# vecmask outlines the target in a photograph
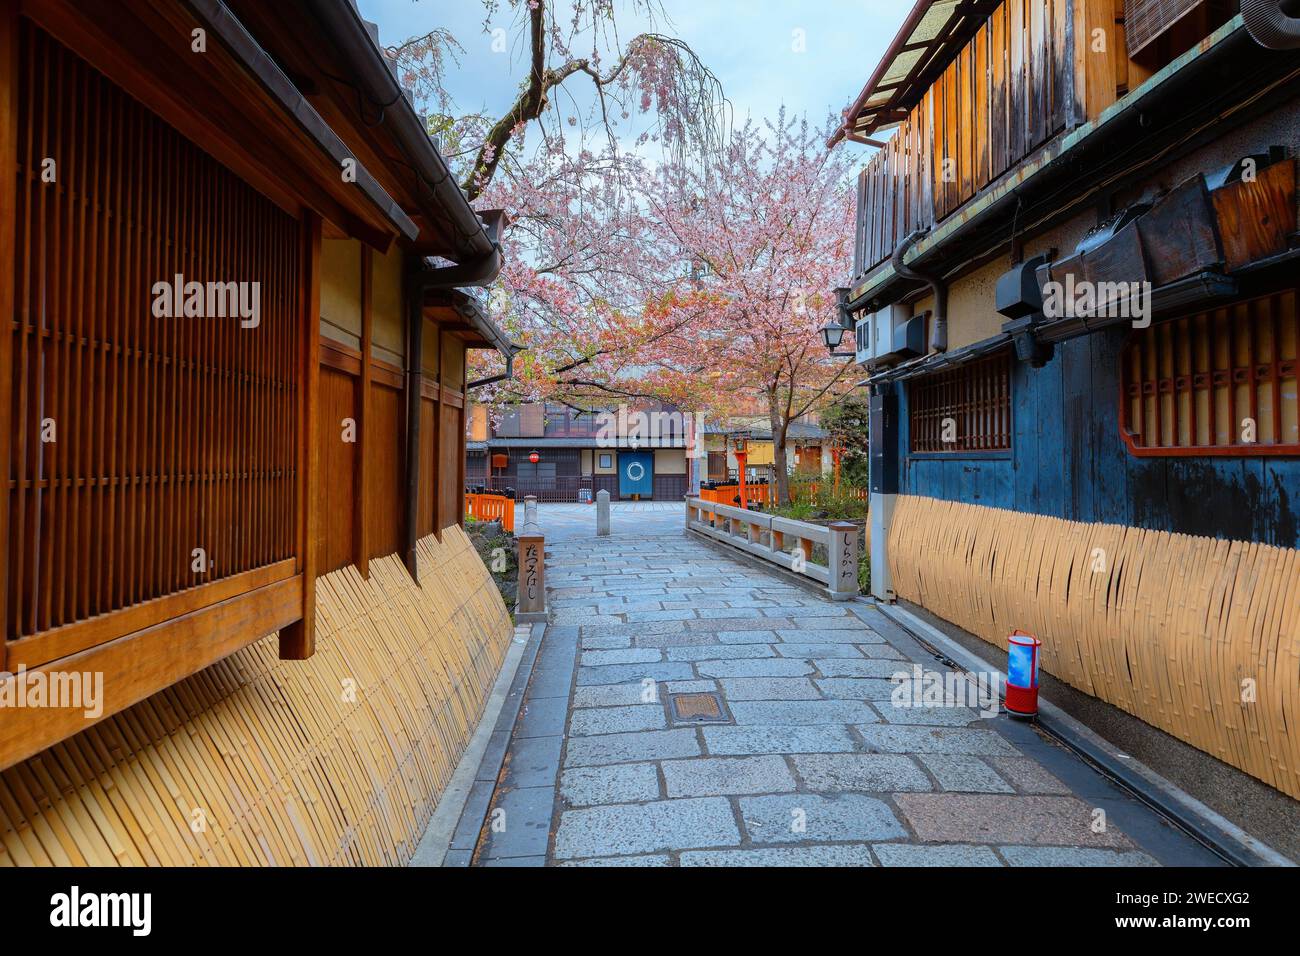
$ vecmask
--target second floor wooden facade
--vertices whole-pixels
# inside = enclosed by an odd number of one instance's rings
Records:
[[[1171,3],[1163,10],[1144,0],[921,0],[873,77],[847,115],[845,128],[836,136],[880,145],[859,175],[854,271],[855,280],[887,262],[909,233],[938,226],[1027,161],[1054,150],[1069,133],[1095,123],[1119,101],[1230,18],[1234,4],[1210,0]],[[1140,20],[1145,41],[1140,50],[1125,31],[1129,20]]]

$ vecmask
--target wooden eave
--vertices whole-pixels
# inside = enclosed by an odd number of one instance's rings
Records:
[[[396,198],[417,229],[408,248],[417,256],[435,256],[458,261],[463,254],[454,234],[455,225],[447,219],[428,187],[416,173],[390,129],[381,120],[382,106],[371,103],[354,74],[354,69],[313,24],[309,5],[296,0],[267,3],[263,0],[228,0],[230,7],[235,10],[330,126],[335,129],[388,194]]]
[[[454,335],[470,348],[496,349],[506,356],[515,349],[508,338],[483,311],[477,300],[462,292],[456,291],[451,293],[437,292],[428,294],[423,312],[425,318],[436,323],[444,331]]]
[[[828,143],[832,146],[847,136],[860,139],[896,125],[905,118],[1003,0],[918,0],[854,103],[848,108],[843,127],[835,132]],[[909,59],[907,65],[896,68],[904,56]]]
[[[350,155],[337,135],[293,87],[249,37],[239,38],[238,24],[218,0],[194,0],[156,5],[79,3],[68,0],[23,0],[20,11],[291,215],[312,210],[340,230],[385,253],[397,236],[415,236],[416,226],[360,162],[355,183],[343,180],[341,158]],[[206,53],[192,51],[193,30],[206,31]]]
[[[1010,241],[1038,234],[1091,207],[1108,201],[1107,197],[1154,175],[1157,163],[1166,164],[1276,106],[1300,75],[1300,64],[1287,52],[1265,50],[1249,38],[1240,14],[1106,109],[1099,118],[1055,137],[930,230],[908,255],[907,265],[941,274],[950,282],[991,261]],[[888,260],[852,280],[850,309],[878,309],[923,290],[922,284],[898,276]],[[1187,131],[1208,117],[1219,118],[1194,136]]]

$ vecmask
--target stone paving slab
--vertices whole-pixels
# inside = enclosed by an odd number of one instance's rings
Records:
[[[506,832],[481,835],[474,857],[481,865],[682,866],[1085,866],[1156,864],[1157,856],[1125,832],[1137,813],[1093,770],[1000,715],[990,720],[953,700],[933,707],[895,706],[896,674],[941,667],[896,624],[869,604],[836,603],[682,534],[680,505],[616,511],[614,535],[593,538],[594,508],[543,509],[553,621],[548,625],[520,721],[494,745],[508,749],[501,779],[477,782],[497,789],[493,806],[506,810]],[[669,694],[717,692],[723,699],[726,723],[671,724]],[[1104,827],[1097,828],[1098,800],[1112,812]],[[545,515],[554,513],[559,534],[552,537]],[[1145,837],[1170,828],[1147,822]],[[456,853],[471,853],[470,833]]]
[[[822,699],[812,681],[805,678],[730,678],[717,681],[728,700],[811,700]]]
[[[895,802],[918,838],[927,842],[951,842],[961,840],[984,843],[1129,848],[1132,843],[1117,829],[1109,826],[1099,832],[1094,829],[1095,809],[1074,797],[993,795],[952,793],[924,794],[896,794]]]
[[[787,725],[759,727],[705,727],[702,731],[709,754],[718,755],[775,754],[850,752],[856,745],[843,725]]]
[[[952,754],[1017,755],[1014,747],[993,730],[943,727],[915,727],[877,724],[858,728],[868,748],[877,752],[887,752],[923,754]]]
[[[868,722],[877,719],[870,707],[863,702],[839,700],[751,701],[737,700],[729,705],[737,726],[787,726],[829,724],[848,725]]]
[[[781,756],[753,756],[732,758],[723,757],[686,760],[664,761],[661,765],[669,797],[756,794],[790,792],[795,790],[795,781]]]
[[[748,797],[740,799],[740,810],[747,834],[754,843],[781,843],[867,841],[886,840],[905,837],[907,833],[887,804],[875,798],[854,794],[841,794],[831,797],[803,794],[777,796]]]
[[[675,729],[671,730],[639,733],[625,733],[570,739],[566,751],[565,766],[581,766],[698,756],[702,754],[694,729]]]
[[[589,736],[666,729],[667,721],[662,707],[658,704],[575,710],[570,721],[569,733],[576,736]]]
[[[555,842],[555,856],[559,859],[641,853],[740,844],[740,838],[730,803],[723,798],[708,798],[659,801],[637,805],[621,805],[572,810],[563,814]]]
[[[860,791],[865,792],[888,793],[915,791],[931,791],[933,787],[925,772],[909,757],[901,755],[844,753],[803,755],[792,757],[796,772],[807,788],[814,791],[835,793]]]
[[[656,764],[651,763],[593,767],[573,767],[562,772],[560,792],[565,801],[574,806],[627,803],[658,799],[660,795],[659,777]]]
[[[994,771],[992,767],[977,756],[950,754],[921,754],[917,757],[921,763],[937,780],[941,789],[947,791],[1001,793],[1015,793],[1014,789]]]
[[[882,866],[923,867],[997,867],[1003,864],[988,847],[964,845],[922,846],[910,844],[874,844],[873,849]]]
[[[776,656],[771,646],[766,644],[746,644],[721,645],[715,644],[709,645],[670,647],[667,651],[668,661],[703,661],[766,658],[772,658]]]
[[[688,851],[681,854],[680,865],[694,867],[867,867],[876,865],[869,846],[862,844],[843,844],[753,849]]]

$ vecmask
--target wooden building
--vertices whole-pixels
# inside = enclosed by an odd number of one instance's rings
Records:
[[[694,418],[659,402],[642,402],[633,407],[587,410],[556,402],[522,404],[505,409],[494,425],[485,406],[474,408],[467,457],[467,480],[472,487],[482,486],[502,492],[509,488],[519,501],[530,494],[545,502],[579,502],[585,489],[593,498],[600,490],[608,490],[613,500],[645,500],[680,501],[688,491]]]
[[[872,400],[872,589],[880,598],[912,601],[1000,646],[1015,627],[1043,638],[1045,669],[1291,794],[1300,797],[1300,738],[1288,731],[1300,713],[1300,402],[1298,391],[1296,152],[1300,147],[1300,43],[1293,18],[1268,16],[1271,0],[919,0],[835,136],[876,145],[859,178],[855,273],[841,299]]]
[[[9,325],[0,340],[0,455],[8,480],[0,520],[5,583],[0,604],[0,863],[400,863],[407,859],[481,711],[512,631],[503,603],[461,529],[468,349],[510,347],[465,290],[492,282],[502,264],[494,227],[472,211],[396,79],[374,32],[348,0],[0,1],[0,311]],[[84,677],[102,682],[92,707],[13,692]]]

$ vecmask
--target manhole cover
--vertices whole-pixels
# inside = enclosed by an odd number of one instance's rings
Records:
[[[674,694],[670,697],[674,722],[703,723],[725,723],[731,721],[719,693],[711,692],[709,693],[692,693]]]

